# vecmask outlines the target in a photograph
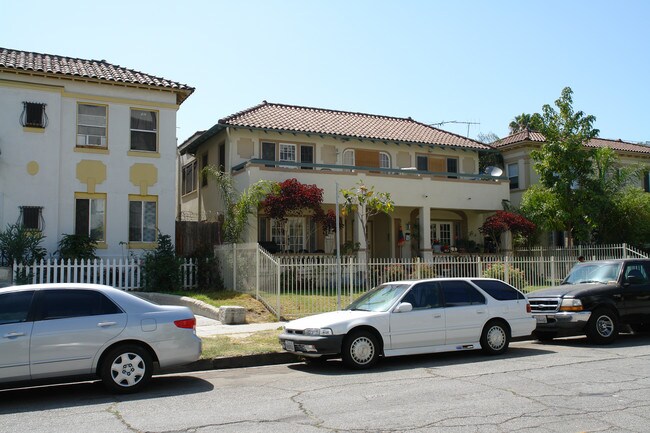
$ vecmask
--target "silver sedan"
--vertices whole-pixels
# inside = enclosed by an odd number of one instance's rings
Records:
[[[0,289],[0,386],[10,386],[17,383],[56,382],[98,376],[111,392],[128,393],[140,390],[151,378],[155,364],[161,368],[190,363],[198,359],[201,353],[201,341],[196,335],[196,319],[189,308],[177,306],[159,306],[128,293],[108,286],[87,284],[42,284],[9,287]]]

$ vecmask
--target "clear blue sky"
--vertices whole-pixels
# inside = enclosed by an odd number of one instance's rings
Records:
[[[447,121],[481,122],[469,128],[470,138],[490,131],[503,138],[508,132],[507,125],[515,115],[540,111],[543,104],[552,104],[566,85],[574,90],[574,108],[596,116],[601,137],[638,142],[650,140],[650,2],[645,0],[607,1],[597,0],[489,1],[271,0],[249,1],[125,1],[97,2],[0,0],[0,47],[90,59],[104,59],[112,63],[194,86],[197,91],[181,106],[178,115],[179,144],[197,130],[210,128],[218,119],[265,101],[413,118],[426,124]],[[443,128],[466,136],[468,126],[448,124]]]

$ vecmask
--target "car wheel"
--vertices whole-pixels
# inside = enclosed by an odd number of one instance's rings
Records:
[[[590,342],[597,344],[610,344],[615,340],[618,334],[618,323],[616,314],[612,310],[601,308],[593,311],[586,327],[586,335]]]
[[[538,340],[542,342],[551,342],[556,336],[556,334],[552,332],[541,332],[535,331],[533,335]]]
[[[100,376],[106,388],[115,393],[130,393],[137,392],[147,384],[152,376],[153,368],[153,363],[150,355],[148,351],[140,346],[136,345],[123,345],[112,349],[107,353],[100,368]]]
[[[498,320],[487,322],[483,330],[480,341],[482,349],[486,354],[495,355],[504,353],[508,349],[510,337],[509,331],[504,322]]]
[[[378,358],[379,345],[375,336],[371,333],[367,331],[355,331],[348,335],[344,341],[342,355],[343,360],[346,365],[353,368],[358,369],[368,368],[375,364]]]

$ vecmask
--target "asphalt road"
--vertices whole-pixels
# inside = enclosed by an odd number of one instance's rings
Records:
[[[508,353],[498,357],[487,357],[477,352],[455,353],[386,359],[371,371],[358,372],[345,369],[338,360],[321,365],[295,364],[199,372],[156,377],[148,389],[137,395],[122,397],[107,395],[100,384],[89,383],[0,391],[0,432],[64,432],[68,433],[131,432],[343,432],[584,432],[589,431],[650,432],[650,336],[626,335],[611,347],[590,346],[584,338],[566,339],[548,345],[530,341],[513,343]]]

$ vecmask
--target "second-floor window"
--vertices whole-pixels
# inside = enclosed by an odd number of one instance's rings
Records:
[[[107,107],[102,105],[78,104],[77,117],[77,135],[76,146],[96,146],[105,147],[107,144]]]
[[[379,152],[379,164],[380,168],[390,168],[391,166],[390,160],[390,156],[388,153],[384,152]]]
[[[296,145],[292,144],[280,143],[279,146],[279,161],[287,161],[296,162]]]
[[[183,167],[182,172],[182,195],[188,194],[196,190],[197,184],[197,161],[195,160],[188,164]]]
[[[142,151],[157,152],[157,112],[137,109],[132,109],[131,112],[130,128],[131,132],[131,150],[138,151]]]
[[[519,187],[519,168],[518,163],[511,163],[513,164],[508,164],[507,168],[508,172],[508,177],[510,181],[510,189],[518,189]]]

